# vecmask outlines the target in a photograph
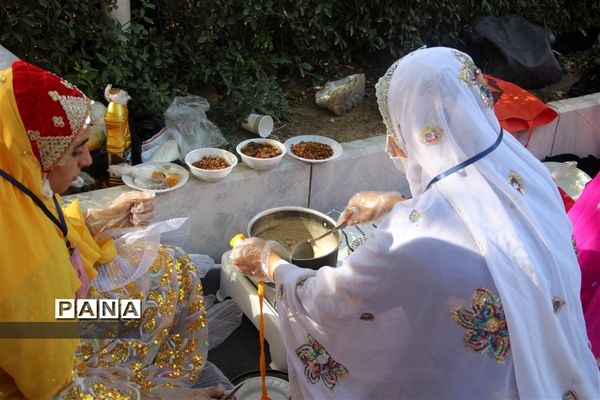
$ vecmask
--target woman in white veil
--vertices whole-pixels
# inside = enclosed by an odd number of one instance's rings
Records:
[[[544,166],[510,135],[503,132],[493,112],[491,94],[469,56],[450,48],[419,49],[395,63],[377,85],[378,102],[388,130],[388,150],[395,164],[405,170],[413,198],[403,201],[397,193],[362,192],[353,196],[339,221],[357,223],[384,216],[375,234],[337,268],[325,267],[315,271],[298,268],[280,259],[271,249],[272,243],[253,238],[237,243],[232,258],[242,272],[274,280],[280,294],[278,304],[282,336],[288,351],[288,364],[295,398],[498,398],[579,399],[600,397],[600,379],[596,363],[589,349],[579,297],[580,275],[571,238],[571,228],[555,184]]]

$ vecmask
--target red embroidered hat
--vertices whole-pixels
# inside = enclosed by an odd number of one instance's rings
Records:
[[[18,110],[31,144],[34,155],[40,162],[42,171],[46,172],[59,161],[85,124],[90,112],[90,103],[87,97],[73,85],[54,74],[23,61],[16,61],[12,64],[13,76],[13,90]]]

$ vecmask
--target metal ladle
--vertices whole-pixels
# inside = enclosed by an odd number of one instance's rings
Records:
[[[346,226],[346,222],[345,222],[330,229],[318,237],[300,241],[293,248],[291,254],[291,259],[310,259],[315,257],[313,246],[317,240],[321,239],[326,236],[339,230]]]

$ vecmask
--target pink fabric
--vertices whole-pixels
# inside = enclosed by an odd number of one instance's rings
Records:
[[[569,211],[568,215],[574,227],[574,236],[578,253],[578,258],[582,274],[582,280],[581,297],[588,335],[595,356],[600,359],[600,293],[598,289],[600,285],[600,173],[595,178],[587,184],[581,195]]]

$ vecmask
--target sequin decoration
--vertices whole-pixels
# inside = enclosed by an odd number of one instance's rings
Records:
[[[72,137],[62,136],[42,136],[39,131],[31,130],[27,132],[30,140],[36,142],[39,149],[45,149],[41,152],[41,163],[44,170],[48,170],[59,160],[70,145],[72,141]]]
[[[478,69],[470,58],[465,54],[458,51],[453,51],[453,54],[462,65],[459,75],[459,79],[469,85],[478,89],[481,99],[486,107],[492,107],[494,103],[493,96],[491,91],[484,81],[482,71]]]
[[[422,219],[422,217],[420,213],[416,210],[412,210],[410,214],[409,215],[409,221],[414,224],[418,226],[420,223]]]
[[[309,334],[307,334],[307,343],[296,349],[296,353],[305,366],[305,374],[307,381],[312,384],[316,384],[321,380],[327,389],[334,390],[339,383],[341,379],[347,377],[349,372],[343,365],[334,360],[321,344],[317,341]]]
[[[578,400],[579,398],[577,394],[573,390],[569,390],[563,395],[562,399],[565,400]]]
[[[298,289],[302,288],[305,283],[307,279],[307,277],[302,277],[304,278],[300,278],[296,283],[296,289]]]
[[[419,139],[420,143],[428,145],[433,145],[437,143],[441,138],[443,136],[443,132],[442,128],[435,126],[427,126],[421,131]]]
[[[557,296],[555,296],[552,298],[552,302],[554,313],[557,314],[563,309],[566,304],[566,301],[563,299]]]
[[[524,185],[522,177],[514,171],[510,171],[508,179],[512,187],[522,194],[524,194]]]
[[[363,313],[360,315],[360,319],[364,321],[373,321],[375,318],[373,314],[371,313]]]
[[[509,334],[505,317],[500,299],[493,292],[488,289],[482,288],[477,288],[474,293],[472,299],[473,304],[471,308],[463,307],[457,307],[451,311],[451,316],[455,322],[466,329],[464,337],[464,342],[465,346],[476,352],[486,353],[500,363],[505,361],[510,349],[510,345]]]
[[[64,121],[62,117],[58,116],[54,116],[53,118],[52,116],[53,123],[55,127],[64,127]]]
[[[277,293],[277,300],[282,301],[285,299],[285,287],[283,283],[279,285]]]

